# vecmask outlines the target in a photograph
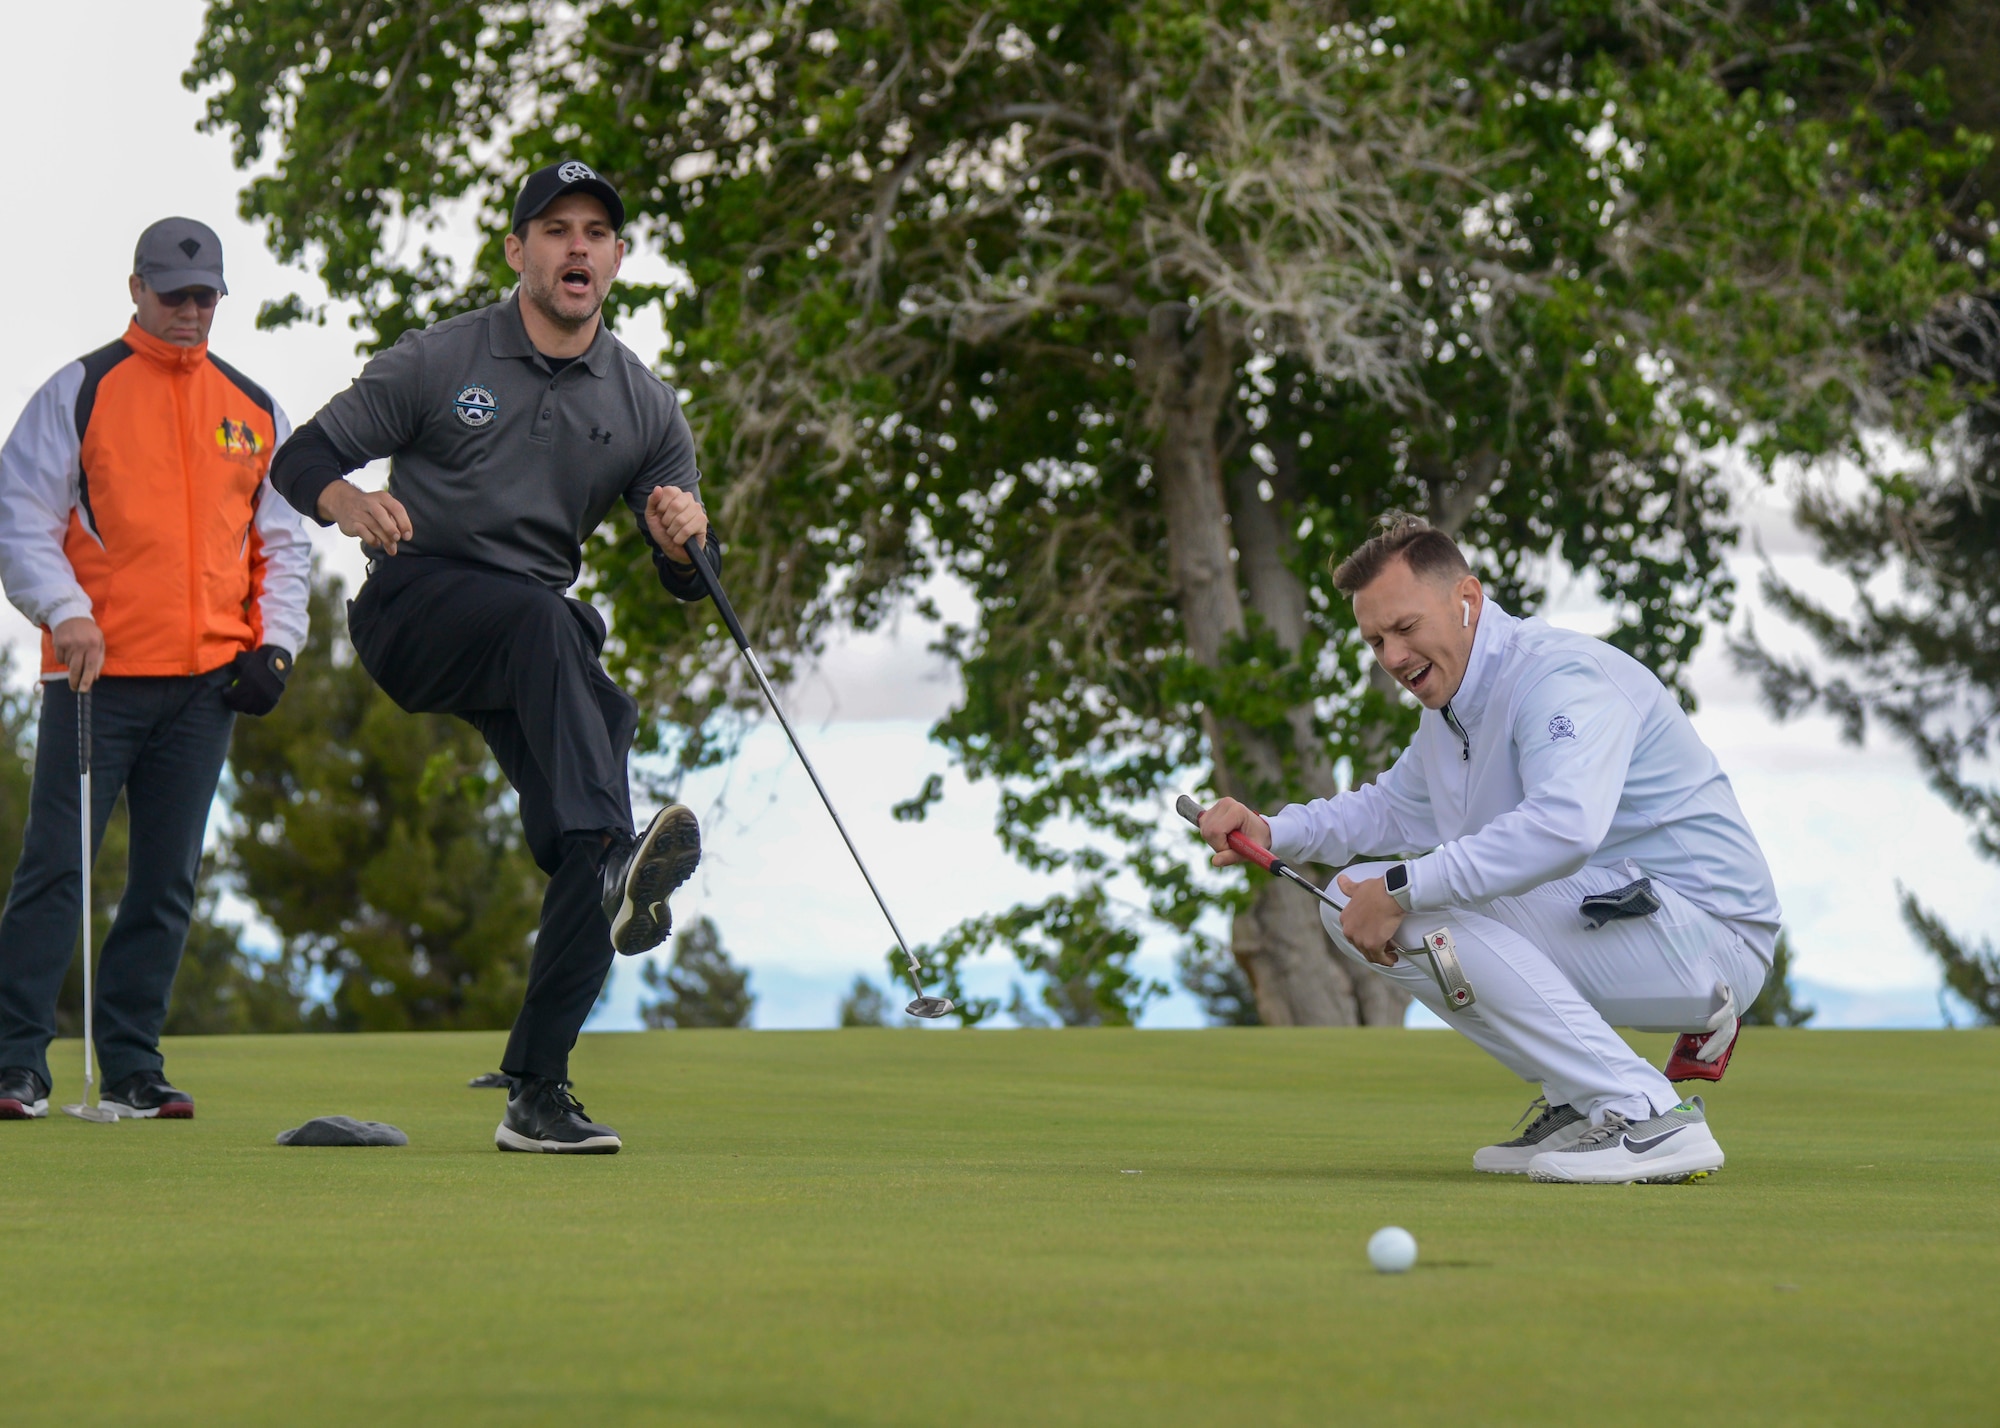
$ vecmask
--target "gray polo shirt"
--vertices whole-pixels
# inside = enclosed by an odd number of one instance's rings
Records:
[[[653,488],[668,483],[699,495],[695,442],[674,393],[602,324],[588,352],[555,373],[533,348],[512,295],[487,307],[404,335],[318,413],[316,420],[342,456],[356,463],[389,457],[389,489],[407,510],[414,535],[398,552],[456,558],[531,576],[561,592],[580,572],[582,543],[621,498],[639,520]]]

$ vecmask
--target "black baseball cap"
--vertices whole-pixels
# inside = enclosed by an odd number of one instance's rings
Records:
[[[133,272],[155,293],[165,293],[193,287],[207,287],[226,295],[221,244],[214,230],[199,221],[183,217],[169,217],[152,224],[141,233],[135,248]]]
[[[597,198],[606,206],[613,229],[621,229],[625,219],[624,206],[615,189],[586,164],[575,160],[565,160],[534,171],[524,182],[513,211],[512,227],[516,230],[539,214],[558,198],[571,193],[582,192]]]

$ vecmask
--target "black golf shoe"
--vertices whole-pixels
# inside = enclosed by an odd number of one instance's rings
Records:
[[[582,1104],[570,1093],[567,1082],[524,1076],[515,1082],[504,1118],[495,1131],[495,1143],[501,1151],[588,1154],[616,1154],[623,1144],[614,1129],[587,1120]]]
[[[0,1070],[0,1119],[32,1119],[45,1117],[47,1113],[49,1088],[33,1070],[14,1067]]]
[[[149,1119],[191,1119],[194,1115],[194,1104],[190,1096],[169,1084],[158,1069],[146,1069],[132,1074],[105,1088],[100,1098],[100,1105],[120,1118]]]
[[[640,837],[621,848],[614,845],[606,859],[603,878],[603,908],[610,923],[613,947],[623,955],[636,955],[658,946],[671,931],[672,921],[666,898],[692,874],[700,859],[700,832],[694,813],[676,802],[656,814]]]

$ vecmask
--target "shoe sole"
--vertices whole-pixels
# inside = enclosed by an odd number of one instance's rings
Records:
[[[695,815],[682,805],[673,805],[656,815],[640,842],[626,878],[623,901],[611,924],[613,946],[620,955],[636,955],[658,946],[671,930],[671,916],[666,906],[668,896],[686,881],[700,862],[700,829]]]
[[[1542,1183],[1591,1184],[1624,1184],[1628,1183],[1679,1184],[1706,1178],[1723,1167],[1724,1157],[1718,1146],[1700,1147],[1652,1162],[1643,1162],[1626,1168],[1630,1173],[1580,1174],[1558,1174],[1546,1169],[1531,1168],[1528,1173],[1531,1180]]]
[[[503,1122],[495,1130],[495,1144],[500,1151],[532,1153],[579,1154],[617,1154],[623,1143],[616,1137],[594,1137],[578,1142],[560,1142],[531,1138],[514,1131]]]
[[[100,1106],[120,1119],[194,1119],[194,1106],[190,1103],[172,1103],[156,1108],[140,1108],[108,1100],[100,1100]]]
[[[0,1120],[20,1120],[46,1118],[48,1110],[48,1102],[46,1098],[33,1102],[23,1102],[11,1099],[0,1099]]]

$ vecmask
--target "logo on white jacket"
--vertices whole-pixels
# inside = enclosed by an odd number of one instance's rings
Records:
[[[497,415],[497,402],[491,391],[482,385],[474,384],[463,388],[454,401],[454,409],[460,421],[470,428],[482,428],[490,424]]]
[[[1575,727],[1569,717],[1558,715],[1550,720],[1547,726],[1551,741],[1574,739],[1576,735]]]

